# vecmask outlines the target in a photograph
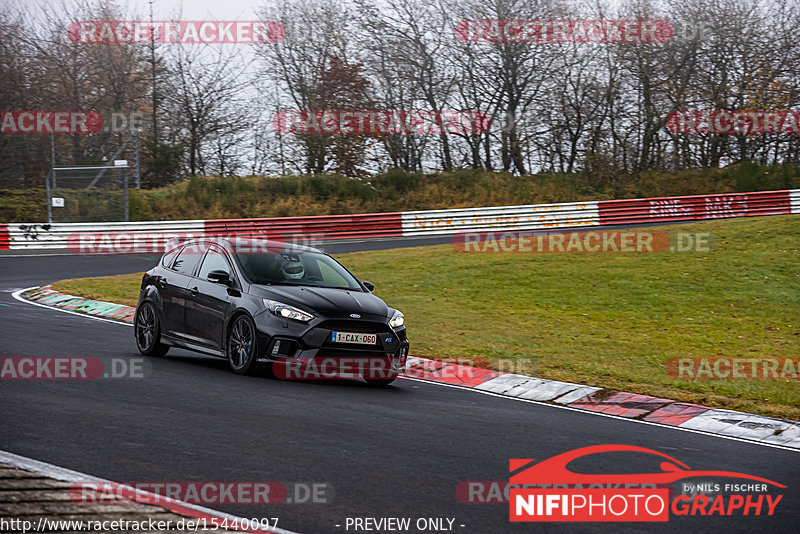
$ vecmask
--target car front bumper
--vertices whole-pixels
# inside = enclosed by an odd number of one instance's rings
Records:
[[[259,334],[259,350],[258,361],[279,364],[274,366],[280,376],[279,366],[287,366],[291,370],[301,369],[305,370],[312,369],[309,378],[314,378],[314,368],[321,374],[318,378],[348,378],[359,373],[366,378],[392,378],[404,372],[410,346],[404,326],[394,330],[385,322],[372,318],[357,320],[346,318],[316,319],[307,324],[286,320],[265,312],[256,317],[256,323]],[[372,345],[337,343],[332,340],[334,332],[346,332],[376,334],[376,343]]]

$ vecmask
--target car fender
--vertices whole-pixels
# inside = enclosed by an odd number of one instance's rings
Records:
[[[223,349],[227,349],[227,343],[230,326],[233,319],[243,313],[248,315],[255,324],[255,317],[260,311],[254,305],[242,306],[238,306],[229,313],[225,319],[223,332],[225,333],[223,341]]]
[[[159,322],[162,326],[164,324],[163,307],[163,301],[160,293],[154,285],[150,284],[143,288],[139,301],[139,305],[143,302],[148,301],[152,303],[155,307]],[[139,306],[137,305],[137,312]]]

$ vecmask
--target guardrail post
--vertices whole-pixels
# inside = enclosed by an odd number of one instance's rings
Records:
[[[129,193],[128,189],[129,173],[130,167],[125,167],[121,170],[124,176],[123,184],[124,190],[124,221],[129,223]]]
[[[141,189],[140,172],[140,166],[139,143],[139,138],[138,129],[133,131],[134,140],[135,162],[135,173],[136,189]]]
[[[46,192],[47,214],[48,224],[52,224],[51,188],[50,187],[50,174],[55,172],[52,168],[49,172],[45,174]]]

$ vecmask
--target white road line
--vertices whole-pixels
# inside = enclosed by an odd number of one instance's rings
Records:
[[[605,417],[623,421],[644,424],[674,430],[698,434],[705,436],[731,440],[749,444],[758,445],[775,448],[797,453],[800,449],[771,443],[767,443],[730,436],[670,425],[655,422],[629,418],[567,406],[539,401],[508,396],[492,392],[451,384],[429,381],[417,378],[405,376],[400,376],[401,379],[448,387],[482,394],[504,399],[534,404],[547,407],[571,411],[589,415]]]

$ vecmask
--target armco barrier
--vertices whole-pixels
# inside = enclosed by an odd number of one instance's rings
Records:
[[[72,223],[48,224],[8,223],[9,249],[59,249],[80,247],[82,237],[94,238],[102,235],[105,239],[103,245],[111,251],[121,251],[120,241],[124,240],[132,243],[134,238],[151,240],[155,239],[163,245],[170,236],[179,235],[204,235],[204,220],[184,220],[179,221],[108,222],[104,223]]]
[[[529,205],[346,215],[217,220],[154,221],[121,223],[78,223],[48,224],[10,223],[0,224],[0,249],[69,249],[79,253],[83,252],[82,243],[88,243],[86,252],[126,252],[125,247],[135,249],[136,240],[147,243],[146,252],[153,252],[153,243],[163,244],[170,236],[233,235],[252,235],[295,241],[322,241],[342,239],[437,235],[446,235],[464,231],[552,229],[617,224],[632,224],[687,221],[734,217],[800,213],[800,189],[789,190],[606,201]]]
[[[793,212],[789,193],[797,193],[798,189],[790,192],[789,190],[748,193],[735,193],[725,194],[604,201],[598,202],[600,224],[616,224],[649,223],[661,221],[685,221],[750,216],[787,214]]]
[[[461,231],[494,229],[501,230],[531,230],[551,228],[599,225],[597,202],[550,204],[440,210],[434,210],[403,212],[402,217],[403,236],[432,235],[440,235],[456,233]]]
[[[261,235],[267,238],[274,238],[286,240],[294,240],[298,237],[314,240],[402,236],[401,213],[389,213],[319,216],[272,218],[215,220],[205,220],[205,231],[207,235]]]

